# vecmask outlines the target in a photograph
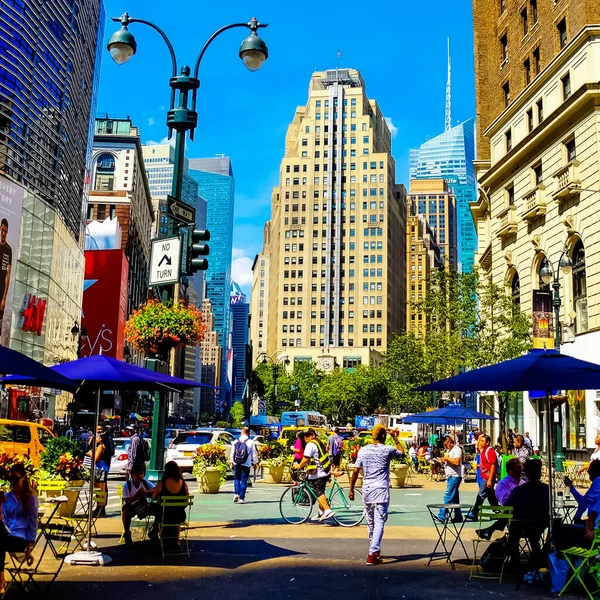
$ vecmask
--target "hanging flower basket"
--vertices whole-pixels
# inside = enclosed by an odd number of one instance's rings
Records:
[[[199,344],[204,337],[206,327],[201,318],[201,314],[198,307],[187,305],[181,300],[164,302],[156,300],[149,300],[131,315],[125,326],[125,336],[128,342],[137,350],[148,356],[166,357],[171,349],[180,346],[187,345],[194,346]]]

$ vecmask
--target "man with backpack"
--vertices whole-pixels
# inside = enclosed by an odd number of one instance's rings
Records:
[[[491,439],[489,435],[481,435],[478,441],[481,447],[480,454],[480,463],[479,468],[481,477],[481,481],[478,494],[474,505],[465,519],[475,521],[478,519],[479,508],[483,503],[486,498],[491,506],[498,506],[499,503],[496,497],[494,489],[495,479],[498,472],[498,456],[495,450],[491,445]]]
[[[140,467],[145,475],[146,467],[146,463],[150,458],[150,449],[147,440],[141,437],[139,430],[139,426],[137,424],[132,427],[132,434],[130,438],[130,443],[127,451],[128,457],[128,478],[131,477],[131,474],[134,467]]]
[[[250,474],[251,466],[255,467],[258,462],[256,448],[254,443],[249,437],[250,431],[248,427],[244,427],[239,438],[233,445],[231,455],[231,462],[234,474],[234,497],[233,502],[244,504],[248,479]]]
[[[341,462],[343,449],[343,438],[339,434],[339,427],[335,426],[333,434],[329,436],[327,445],[327,449],[331,457],[333,466],[339,467]]]

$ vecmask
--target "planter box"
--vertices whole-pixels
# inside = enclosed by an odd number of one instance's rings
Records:
[[[362,471],[361,471],[358,477],[355,487],[362,488],[363,484],[363,475]],[[353,463],[348,465],[347,475],[350,480],[351,477],[355,467]]]
[[[200,493],[211,494],[215,494],[219,492],[220,486],[221,476],[219,468],[215,467],[207,467],[207,468],[203,476],[197,478]]]
[[[72,517],[76,509],[80,491],[72,489],[65,488],[60,495],[65,495],[68,499],[68,501],[60,504],[59,511],[60,516],[67,518]]]
[[[390,471],[390,488],[399,488],[404,487],[406,478],[408,471],[408,465],[401,464],[393,467]]]
[[[284,470],[284,466],[269,466],[265,463],[263,466],[263,483],[281,483],[283,475]]]

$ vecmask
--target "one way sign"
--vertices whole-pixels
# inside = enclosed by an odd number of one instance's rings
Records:
[[[171,238],[159,239],[152,241],[152,248],[150,266],[149,286],[157,286],[173,284],[178,282],[179,278],[179,271],[181,248],[181,241],[177,236]]]

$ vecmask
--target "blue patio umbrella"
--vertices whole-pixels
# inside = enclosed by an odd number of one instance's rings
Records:
[[[103,355],[93,356],[62,364],[47,370],[66,379],[68,388],[90,388],[96,390],[95,430],[99,423],[101,390],[140,389],[146,390],[169,389],[180,392],[191,387],[214,387],[194,381],[182,379],[152,371]],[[87,552],[79,552],[68,557],[71,564],[106,564],[111,558],[98,552],[90,552],[91,544],[91,529],[92,513],[90,500],[88,524]],[[19,383],[30,385],[47,385],[47,373],[41,373],[41,378],[12,376],[0,379],[0,382]],[[89,494],[91,499],[93,495],[95,472],[96,438],[94,434],[92,446],[92,462]]]
[[[4,346],[0,346],[0,373],[43,378],[47,383],[47,387],[53,387],[63,389],[72,389],[76,387],[73,382],[61,374],[49,368],[17,351]]]
[[[473,419],[488,420],[493,420],[497,418],[472,409],[470,409],[458,403],[454,403],[434,410],[412,415],[403,420],[406,422],[437,422],[430,419],[444,419],[453,422],[464,421]],[[408,420],[415,418],[423,419],[422,421]]]
[[[520,357],[477,369],[419,387],[416,391],[515,391],[546,390],[546,400],[549,407],[552,390],[567,390],[600,389],[600,365],[564,355],[552,350],[533,350],[528,354]],[[549,463],[550,514],[553,515],[553,496],[552,492],[553,482],[551,460],[553,454],[551,428],[552,420],[551,411],[549,408],[546,412],[547,421],[546,426]],[[550,534],[552,534],[553,520],[550,518]]]
[[[446,425],[450,426],[463,421],[460,419],[456,419],[440,416],[432,415],[433,411],[428,412],[418,413],[413,415],[409,415],[403,418],[402,419],[403,423],[412,424],[433,424]]]

